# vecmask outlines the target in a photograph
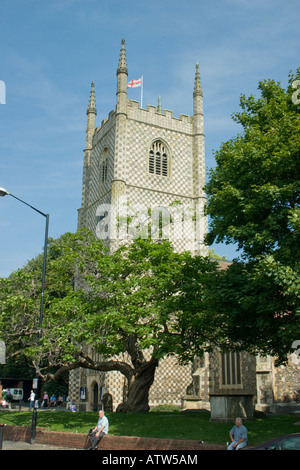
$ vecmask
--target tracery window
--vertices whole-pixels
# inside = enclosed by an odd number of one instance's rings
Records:
[[[149,153],[149,173],[166,177],[169,176],[169,159],[166,147],[160,140],[156,140],[151,146]]]

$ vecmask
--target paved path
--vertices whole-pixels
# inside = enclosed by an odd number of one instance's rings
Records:
[[[72,448],[68,448],[55,446],[39,444],[31,444],[26,442],[20,441],[10,441],[4,440],[2,446],[2,450],[14,450],[12,451],[19,450],[39,450],[37,451],[44,450],[80,450],[78,449]]]

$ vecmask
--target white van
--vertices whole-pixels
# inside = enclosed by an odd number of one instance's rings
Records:
[[[19,388],[9,388],[11,389],[7,389],[6,391],[10,390],[10,396],[12,401],[18,401],[23,400],[24,392],[23,394],[23,389]],[[9,398],[9,395],[8,396]]]

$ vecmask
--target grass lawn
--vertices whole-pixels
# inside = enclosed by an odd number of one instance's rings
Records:
[[[114,435],[181,439],[202,440],[208,443],[223,444],[228,440],[228,433],[233,424],[210,422],[210,412],[175,412],[127,413],[106,413],[110,424],[109,434]],[[73,413],[68,411],[50,410],[37,410],[37,425],[52,431],[87,433],[90,428],[97,424],[98,413],[80,412]],[[300,416],[296,414],[289,414],[256,419],[252,421],[245,421],[244,423],[248,429],[250,446],[256,445],[273,438],[289,433],[300,432],[300,426],[299,422]],[[32,412],[0,411],[0,421],[5,424],[31,426]]]

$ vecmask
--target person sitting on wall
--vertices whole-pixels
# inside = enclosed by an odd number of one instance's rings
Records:
[[[227,448],[227,450],[237,450],[241,449],[247,445],[248,433],[247,428],[243,425],[242,418],[236,418],[235,421],[235,426],[230,430],[229,435],[232,442],[231,443]]]
[[[52,394],[50,398],[50,407],[52,407],[56,406],[56,398],[54,394]]]
[[[100,409],[99,414],[99,418],[97,424],[95,428],[90,430],[89,433],[89,437],[91,442],[91,446],[87,449],[90,450],[97,450],[99,442],[103,437],[103,436],[108,434],[109,427],[109,423],[108,420],[104,414],[104,411]]]
[[[57,402],[57,406],[61,406],[63,403],[63,397],[61,396],[59,396]]]

